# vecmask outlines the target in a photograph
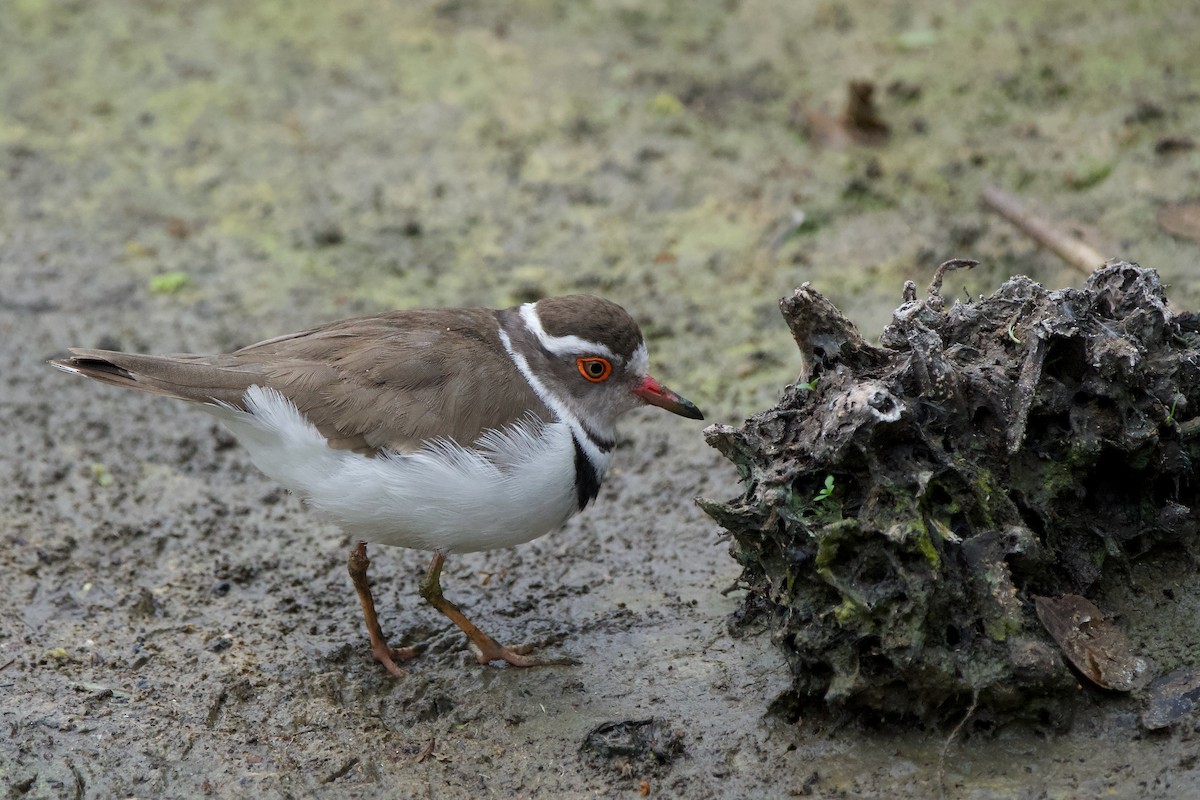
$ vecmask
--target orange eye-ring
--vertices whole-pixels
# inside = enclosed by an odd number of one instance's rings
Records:
[[[585,357],[577,359],[577,366],[581,375],[590,382],[597,383],[605,381],[611,375],[612,369],[611,363],[607,359],[599,357]]]

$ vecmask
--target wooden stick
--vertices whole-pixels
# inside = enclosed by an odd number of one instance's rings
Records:
[[[981,192],[984,204],[1002,216],[1020,230],[1057,255],[1072,267],[1085,274],[1090,274],[1107,260],[1097,251],[1082,241],[1056,228],[1044,220],[1037,218],[1023,206],[1017,197],[997,187],[985,186]]]

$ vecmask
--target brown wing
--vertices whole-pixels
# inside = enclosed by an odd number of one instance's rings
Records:
[[[383,449],[412,450],[431,438],[444,437],[468,446],[486,430],[514,423],[531,411],[545,420],[551,416],[507,357],[497,333],[494,312],[484,309],[397,312],[337,322],[295,334],[270,339],[229,354],[213,356],[150,356],[73,348],[74,356],[55,365],[113,385],[210,404],[218,402],[241,408],[245,389],[255,384],[276,389],[291,400],[335,447],[365,452]]]

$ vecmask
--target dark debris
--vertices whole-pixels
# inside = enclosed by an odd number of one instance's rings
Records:
[[[737,465],[746,491],[729,503],[700,500],[706,511],[732,533],[732,555],[742,564],[748,609],[766,615],[792,666],[796,694],[837,707],[947,718],[978,696],[981,709],[1026,711],[1074,694],[1076,681],[1035,612],[1033,596],[1086,595],[1105,571],[1161,545],[1196,552],[1200,493],[1195,467],[1200,451],[1200,319],[1171,309],[1155,272],[1121,262],[1098,269],[1082,289],[1047,290],[1026,277],[1012,277],[990,298],[940,311],[910,293],[874,347],[830,303],[806,284],[780,305],[801,351],[801,382],[787,388],[777,406],[753,417],[741,429],[714,424],[706,439]]]
[[[680,731],[673,729],[660,719],[652,719],[613,721],[604,723],[590,730],[580,748],[584,760],[596,767],[614,770],[624,777],[640,776],[647,771],[654,771],[671,763],[683,753],[683,735]]]
[[[1147,707],[1141,718],[1142,725],[1149,730],[1159,730],[1170,726],[1192,715],[1200,705],[1200,671],[1193,668],[1182,668],[1158,679],[1149,687]]]

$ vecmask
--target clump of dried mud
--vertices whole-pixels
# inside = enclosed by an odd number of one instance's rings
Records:
[[[944,309],[937,278],[927,300],[918,300],[910,283],[878,347],[867,344],[832,304],[805,284],[780,306],[802,352],[803,372],[775,407],[750,419],[741,430],[715,424],[705,432],[709,442],[737,465],[746,491],[730,503],[701,500],[703,508],[732,534],[732,553],[744,568],[748,615],[766,615],[791,664],[795,691],[803,698],[887,713],[934,715],[975,702],[998,711],[1036,708],[1077,685],[1063,652],[1037,616],[1036,597],[1089,593],[1103,573],[1160,545],[1196,549],[1200,492],[1194,466],[1200,457],[1200,316],[1173,312],[1155,272],[1122,262],[1095,271],[1083,289],[1047,290],[1025,277],[1010,278],[993,296]]]

